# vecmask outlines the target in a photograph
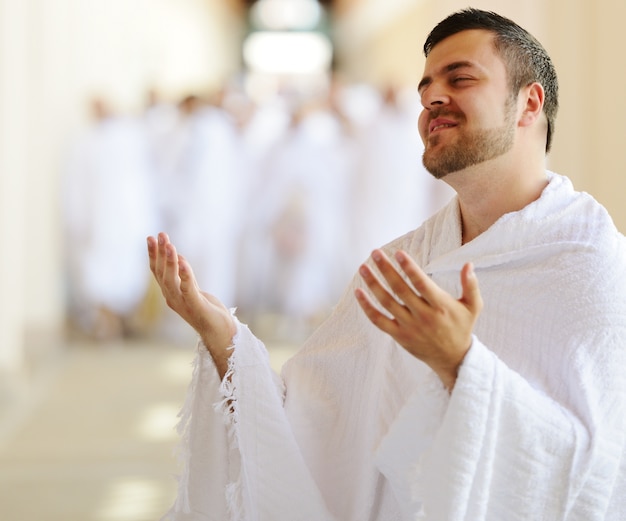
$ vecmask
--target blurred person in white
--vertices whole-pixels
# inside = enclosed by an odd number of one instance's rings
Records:
[[[145,130],[147,136],[154,175],[155,190],[158,195],[162,196],[159,190],[160,184],[165,173],[170,152],[169,142],[172,137],[173,130],[177,125],[179,118],[179,108],[176,103],[161,96],[156,88],[151,88],[146,93],[146,103],[142,119]],[[159,203],[157,198],[157,202],[160,206],[165,203]]]
[[[262,281],[259,277],[266,272],[264,259],[270,245],[266,234],[267,206],[264,202],[267,198],[266,191],[272,191],[274,187],[267,184],[268,169],[266,168],[271,152],[285,140],[290,128],[291,114],[287,101],[280,93],[262,101],[255,101],[240,92],[240,108],[245,102],[245,112],[239,111],[238,118],[241,141],[240,156],[243,164],[242,185],[242,224],[237,257],[237,272],[236,301],[239,310],[251,320],[256,320],[267,308],[267,303],[260,302]],[[274,208],[270,207],[269,212],[275,212]],[[232,98],[226,103],[232,105]]]
[[[374,247],[385,243],[415,228],[447,203],[454,193],[449,186],[434,179],[424,168],[421,160],[423,145],[415,129],[418,112],[419,98],[413,89],[410,93],[389,84],[383,91],[383,102],[372,121],[362,130],[358,143],[358,164],[352,190],[354,208],[351,217],[354,223],[352,236],[353,254],[359,263]]]
[[[204,287],[211,287],[215,295],[229,305],[234,305],[236,256],[243,209],[241,203],[241,179],[240,140],[233,118],[217,103],[207,103],[195,95],[188,95],[180,101],[178,115],[165,139],[161,135],[161,151],[159,155],[158,197],[163,226],[174,240],[186,251],[189,259],[194,264],[198,281]]]
[[[93,119],[89,128],[72,145],[66,162],[62,190],[63,214],[64,220],[69,318],[74,326],[98,340],[114,339],[127,334],[140,333],[147,324],[141,324],[140,309],[149,287],[151,276],[145,268],[145,249],[139,247],[146,235],[155,226],[160,226],[155,208],[151,165],[144,131],[136,117],[115,115],[104,98],[96,97],[89,103]],[[121,257],[114,252],[120,247],[127,253]]]
[[[575,191],[568,178],[545,169],[558,105],[556,73],[546,51],[531,35],[512,21],[490,12],[468,9],[451,14],[431,31],[425,43],[426,62],[419,88],[423,108],[417,125],[425,147],[423,162],[429,171],[455,189],[456,198],[417,229],[372,252],[331,316],[284,367],[280,380],[271,372],[263,346],[229,309],[198,289],[190,266],[163,234],[148,239],[151,267],[169,304],[197,331],[201,339],[189,397],[182,416],[184,466],[177,500],[168,517],[177,520],[220,519],[378,521],[425,519],[431,521],[623,520],[626,510],[626,239],[618,232],[606,210],[588,194]]]
[[[324,97],[316,97],[304,101],[294,112],[291,126],[268,154],[257,175],[247,207],[246,242],[242,253],[246,253],[248,276],[253,275],[254,280],[239,287],[242,305],[246,302],[256,318],[279,317],[279,323],[285,326],[284,335],[288,337],[312,330],[310,325],[319,323],[319,317],[325,317],[350,278],[353,269],[348,270],[345,262],[350,244],[348,223],[349,191],[354,159],[351,141],[340,120],[328,105]]]

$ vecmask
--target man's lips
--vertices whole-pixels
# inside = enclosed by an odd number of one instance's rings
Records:
[[[453,120],[444,118],[436,118],[431,121],[429,125],[429,134],[448,128],[452,127],[457,126],[457,122]]]

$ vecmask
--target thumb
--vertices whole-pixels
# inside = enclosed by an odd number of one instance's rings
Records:
[[[477,316],[483,308],[483,301],[479,289],[478,280],[474,271],[473,263],[465,263],[461,272],[461,281],[463,293],[460,300],[473,314]]]

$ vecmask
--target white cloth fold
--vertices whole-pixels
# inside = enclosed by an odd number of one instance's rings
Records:
[[[401,248],[409,253],[442,288],[460,297],[459,271],[466,262],[473,261],[485,303],[470,350],[462,364],[454,390],[449,397],[433,372],[369,323],[352,296],[361,279],[356,277],[331,316],[284,367],[285,401],[269,368],[265,350],[246,328],[240,325],[231,359],[232,406],[221,411],[234,425],[229,443],[241,463],[239,509],[245,519],[367,521],[427,520],[431,521],[530,520],[616,520],[626,518],[626,481],[624,477],[626,429],[626,245],[603,208],[587,194],[575,192],[567,178],[547,172],[550,182],[540,198],[520,211],[505,215],[475,240],[461,246],[459,209],[456,199],[417,230],[384,247],[389,254]],[[192,471],[188,479],[190,511],[200,511],[206,495],[212,495],[218,509],[227,510],[223,476],[236,470],[237,458],[225,459],[223,445],[210,446],[209,433],[224,428],[218,413],[211,406],[196,410],[190,425]],[[202,365],[213,381],[199,381],[191,390],[201,396],[220,385],[214,373]],[[211,517],[210,509],[197,518],[174,514],[173,519],[239,519],[235,517]],[[192,445],[196,436],[207,440],[197,459]]]
[[[183,465],[177,501],[164,519],[186,520],[275,521],[279,519],[298,521],[331,521],[324,502],[296,443],[283,410],[284,388],[281,380],[270,368],[268,354],[261,342],[255,338],[247,327],[237,321],[237,332],[234,338],[235,348],[229,360],[229,369],[224,379],[220,382],[209,352],[203,344],[199,342],[192,380],[178,429],[182,435],[181,458]]]

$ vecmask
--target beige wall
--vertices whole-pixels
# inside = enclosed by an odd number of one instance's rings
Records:
[[[560,108],[553,150],[549,158],[549,167],[571,177],[577,188],[590,192],[608,208],[620,230],[626,233],[626,206],[622,201],[626,188],[626,154],[619,153],[626,143],[626,132],[622,124],[626,119],[626,97],[622,95],[626,72],[622,50],[621,25],[626,16],[626,3],[622,0],[506,0],[477,1],[471,2],[474,7],[494,10],[519,22],[542,42],[554,60],[560,79]],[[456,0],[415,0],[402,11],[391,24],[371,30],[361,32],[340,21],[338,27],[354,29],[352,33],[344,32],[339,39],[342,44],[340,60],[351,78],[385,83],[388,78],[414,86],[421,73],[423,65],[422,44],[429,30],[449,13],[468,6],[467,2]]]
[[[623,93],[626,82],[626,68],[624,64],[623,41],[623,23],[626,18],[626,3],[622,0],[598,0],[590,10],[588,18],[581,20],[575,31],[569,30],[571,40],[586,39],[588,34],[591,47],[590,59],[573,67],[570,80],[589,86],[584,96],[573,101],[570,107],[574,120],[576,112],[584,113],[590,124],[581,129],[580,147],[576,149],[565,145],[560,150],[563,156],[574,156],[584,160],[585,170],[583,178],[588,189],[608,207],[622,232],[626,232],[626,205],[623,198],[626,193],[626,134],[624,123],[626,119],[626,98]]]
[[[22,203],[25,198],[25,183],[27,134],[24,122],[25,116],[28,112],[28,75],[24,60],[26,52],[25,38],[26,30],[24,20],[28,18],[27,4],[2,0],[0,4],[0,225],[0,368],[16,369],[21,363],[22,326],[24,313],[24,211]],[[17,48],[22,48],[23,52],[13,52]],[[11,82],[6,79],[10,72]]]

